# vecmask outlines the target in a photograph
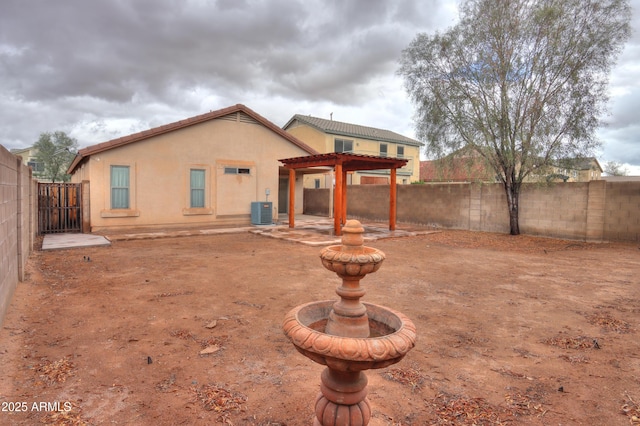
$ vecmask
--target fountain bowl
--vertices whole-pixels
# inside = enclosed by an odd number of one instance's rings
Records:
[[[330,271],[337,273],[340,276],[363,276],[370,273],[376,272],[380,267],[385,258],[384,253],[377,249],[369,247],[361,247],[357,252],[346,250],[343,245],[335,245],[327,247],[321,251],[320,255],[323,266]]]
[[[335,299],[304,304],[292,309],[285,317],[283,324],[283,331],[301,354],[320,364],[325,365],[335,370],[351,372],[383,368],[398,362],[415,346],[416,336],[416,328],[412,321],[403,314],[389,308],[369,303],[363,303],[367,310],[370,330],[370,337],[353,338],[330,335],[324,332],[324,328],[335,301]]]

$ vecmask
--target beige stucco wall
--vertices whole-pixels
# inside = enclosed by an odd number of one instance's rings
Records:
[[[307,152],[258,123],[250,123],[232,120],[225,117],[198,124],[92,155],[73,176],[73,182],[90,181],[91,230],[127,227],[156,227],[216,224],[246,224],[250,223],[251,201],[266,201],[265,189],[270,189],[269,201],[273,202],[273,216],[277,219],[278,201],[279,159],[307,155]],[[114,165],[130,167],[130,209],[111,209],[110,190],[110,169]],[[191,168],[204,169],[206,175],[205,208],[190,209],[190,172]],[[230,175],[224,173],[224,167],[250,168],[250,175]],[[296,213],[302,213],[302,179],[297,190]]]
[[[366,139],[327,134],[305,124],[298,124],[287,129],[287,131],[314,148],[319,152],[324,153],[334,152],[334,143],[335,139],[353,140],[353,154],[380,155],[380,143],[387,144],[387,156],[396,157],[398,144],[390,142],[383,142]],[[420,152],[419,147],[401,144],[404,148],[404,158],[409,159],[409,163],[404,168],[398,169],[396,180],[397,184],[409,184],[420,180],[419,164]],[[332,179],[322,174],[309,174],[304,176],[304,188],[315,188],[317,178],[320,182],[320,188],[327,188]],[[390,175],[389,170],[380,170],[367,172],[354,172],[347,182],[351,184],[360,184],[362,176],[384,177],[388,179]]]

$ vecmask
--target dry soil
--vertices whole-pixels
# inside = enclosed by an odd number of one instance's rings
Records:
[[[28,263],[28,279],[18,287],[0,331],[0,424],[263,425],[310,425],[322,367],[306,359],[296,351],[280,330],[283,317],[294,306],[311,301],[333,299],[339,279],[320,265],[319,248],[245,233],[117,242],[110,247],[35,252]],[[424,236],[381,240],[368,244],[384,251],[387,257],[380,270],[361,281],[368,291],[364,301],[386,305],[411,317],[418,329],[417,345],[398,365],[367,372],[373,416],[371,425],[477,424],[542,425],[626,425],[640,422],[640,250],[633,244],[598,244],[464,231],[445,231]]]

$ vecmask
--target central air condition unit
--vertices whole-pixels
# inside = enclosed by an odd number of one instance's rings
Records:
[[[266,225],[272,223],[272,202],[251,202],[251,225]]]

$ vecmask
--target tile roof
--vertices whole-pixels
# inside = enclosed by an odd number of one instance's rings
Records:
[[[66,172],[72,174],[82,162],[92,155],[125,145],[133,143],[166,133],[211,120],[215,119],[238,112],[242,112],[266,127],[312,155],[319,153],[316,150],[287,132],[249,108],[242,104],[236,104],[236,105],[196,116],[150,129],[97,144],[80,149]]]
[[[365,139],[398,143],[415,146],[419,146],[423,145],[420,141],[407,137],[391,131],[377,128],[364,126],[348,123],[332,120],[327,120],[321,118],[296,114],[287,123],[283,128],[286,130],[290,125],[296,121],[308,125],[326,133],[341,136],[355,137]]]

